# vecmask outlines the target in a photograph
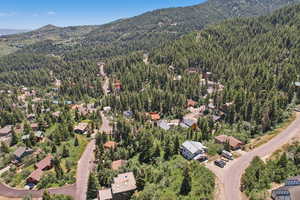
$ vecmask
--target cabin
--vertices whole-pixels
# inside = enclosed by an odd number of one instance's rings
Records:
[[[186,141],[181,145],[180,150],[181,154],[188,160],[197,160],[201,159],[206,158],[205,154],[207,151],[207,147],[205,147],[202,143],[194,141]]]
[[[107,189],[99,190],[98,193],[98,200],[113,200],[113,198],[111,188],[109,188]]]
[[[123,113],[124,117],[131,118],[133,116],[133,112],[129,110],[128,111],[124,111]]]
[[[30,126],[33,131],[38,131],[39,127],[39,124],[37,123],[31,123]]]
[[[244,144],[243,142],[239,140],[232,136],[222,135],[220,135],[215,137],[215,142],[219,144],[224,144],[228,143],[231,149],[232,150],[236,150],[241,148]]]

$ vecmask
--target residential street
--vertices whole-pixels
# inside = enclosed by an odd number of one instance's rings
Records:
[[[88,181],[89,175],[92,170],[94,166],[94,152],[93,154],[95,147],[95,140],[93,139],[87,146],[80,160],[79,159],[76,177],[76,196],[75,200],[86,200],[86,196]]]
[[[219,181],[221,188],[220,187],[216,199],[221,200],[242,200],[242,195],[240,191],[240,181],[243,173],[250,163],[255,156],[264,157],[270,156],[274,152],[288,142],[293,138],[300,135],[300,113],[297,113],[297,116],[294,122],[293,122],[283,131],[267,143],[257,148],[250,152],[248,152],[237,159],[233,161],[228,163],[226,167],[222,169],[216,166],[212,163],[207,164],[208,168],[215,173]]]

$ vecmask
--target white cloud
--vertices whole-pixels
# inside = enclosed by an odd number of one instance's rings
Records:
[[[9,17],[14,16],[17,14],[14,12],[0,12],[0,17]]]
[[[50,15],[56,15],[56,12],[54,11],[48,11],[47,14]]]

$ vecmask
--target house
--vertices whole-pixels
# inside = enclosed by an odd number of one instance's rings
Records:
[[[298,87],[300,87],[300,82],[295,82],[295,86]]]
[[[284,186],[278,188],[274,190],[272,190],[271,195],[272,199],[275,200],[299,200],[300,198],[300,176],[295,176],[297,177],[294,177],[287,179],[284,185]]]
[[[107,141],[104,145],[103,144],[104,148],[108,150],[109,149],[115,149],[116,148],[118,144],[116,142],[112,141]]]
[[[43,171],[41,169],[37,169],[33,171],[29,176],[26,181],[27,181],[27,184],[37,184],[39,182],[43,175]]]
[[[191,99],[188,99],[187,102],[187,107],[195,107],[197,104],[197,102]]]
[[[14,153],[14,155],[15,161],[12,162],[17,163],[18,163],[22,161],[22,157],[23,158],[32,153],[33,153],[33,150],[29,148],[23,147],[19,147],[19,149],[18,147]]]
[[[206,150],[207,152],[207,147],[206,147],[199,142],[193,141],[186,141],[181,145],[180,150],[180,151],[185,158],[189,160],[196,159],[194,160],[198,160],[200,158],[202,159],[205,154]]]
[[[44,132],[40,131],[38,131],[34,133],[34,135],[38,141],[39,141],[43,140],[44,136]]]
[[[111,164],[111,169],[116,171],[120,169],[121,167],[126,165],[127,163],[127,161],[125,160],[116,160],[118,161],[113,161]]]
[[[231,149],[234,150],[240,149],[244,144],[243,142],[237,139],[232,136],[222,135],[220,135],[215,137],[215,142],[220,144],[224,144],[228,143],[229,144]]]
[[[154,112],[150,112],[148,113],[150,116],[151,120],[155,121],[160,120],[160,115],[158,113]]]
[[[194,118],[190,117],[184,117],[182,123],[184,124],[188,127],[192,127],[193,125],[197,125],[197,122],[198,120]]]
[[[122,85],[120,81],[118,79],[116,82],[115,80],[114,86],[115,90],[120,91],[122,89]]]
[[[32,130],[35,131],[37,131],[39,127],[39,124],[37,123],[31,123],[30,125]]]
[[[129,110],[128,111],[124,111],[123,114],[125,117],[130,118],[133,116],[133,112]]]
[[[109,112],[111,111],[111,107],[107,106],[105,107],[103,107],[104,112],[108,113]]]
[[[38,169],[42,170],[43,171],[48,170],[52,168],[52,157],[51,155],[47,155],[46,157],[37,163],[35,164],[35,168]]]
[[[98,192],[98,200],[111,200],[113,199],[112,194],[111,188],[106,189],[100,190]]]
[[[172,127],[179,126],[180,122],[180,120],[178,119],[173,119],[175,120],[170,120],[168,124],[171,128]]]
[[[27,120],[31,121],[35,119],[35,114],[28,114],[27,116]]]
[[[212,74],[211,72],[206,72],[202,74],[202,75],[204,79],[208,79],[211,78]]]
[[[118,176],[114,178],[114,182],[111,186],[112,193],[113,195],[113,199],[129,199],[133,191],[137,189],[136,182],[133,172],[129,172],[127,173],[119,174]]]
[[[169,124],[166,120],[161,120],[157,122],[157,126],[167,131],[168,130],[171,128]]]
[[[191,68],[186,69],[186,72],[192,74],[197,73],[200,71],[196,68],[195,68],[189,67]]]
[[[128,173],[119,174],[118,176],[114,178],[114,182],[111,184],[111,188],[104,189],[99,191],[98,194],[98,200],[125,200],[130,199],[131,196],[133,192],[137,189],[136,182],[134,175],[132,172],[128,172]]]
[[[88,129],[88,123],[86,123],[82,122],[84,123],[79,123],[78,125],[74,127],[74,132],[80,134],[84,134]]]
[[[0,129],[0,137],[6,137],[10,135],[11,135],[12,131],[12,125],[8,125]]]
[[[53,112],[52,115],[52,116],[56,118],[60,117],[61,112],[59,111],[55,111],[57,112]]]

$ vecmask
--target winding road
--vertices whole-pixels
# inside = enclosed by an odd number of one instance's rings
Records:
[[[300,113],[297,113],[296,118],[287,128],[267,143],[253,150],[242,155],[242,156],[231,162],[223,169],[217,167],[212,163],[208,163],[207,166],[212,172],[214,172],[217,177],[219,182],[220,182],[217,200],[242,200],[242,194],[240,190],[241,178],[243,173],[255,156],[258,156],[262,158],[265,158],[269,156],[274,152],[279,149],[290,141],[295,137],[300,135]]]

